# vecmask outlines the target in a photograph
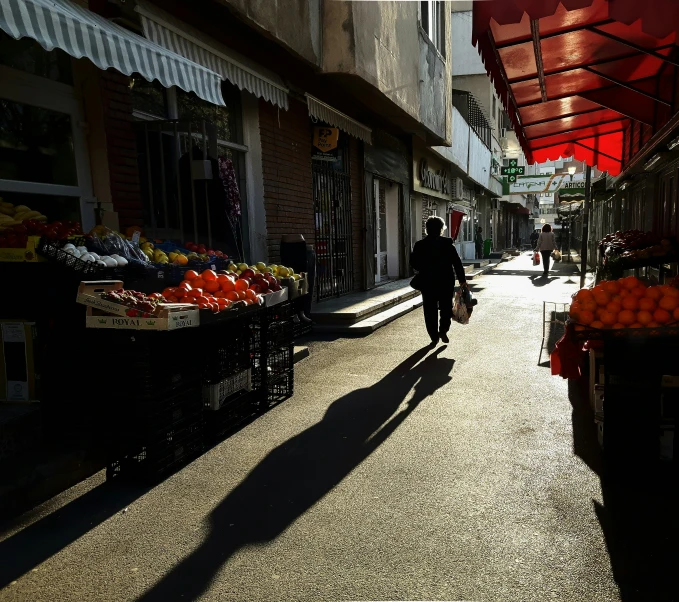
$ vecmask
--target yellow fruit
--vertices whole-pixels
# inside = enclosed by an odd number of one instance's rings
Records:
[[[32,210],[28,207],[24,205],[20,205],[15,207],[15,211],[18,213],[20,213],[26,211],[30,211]]]
[[[187,265],[188,261],[187,257],[183,255],[177,255],[174,260],[175,265]]]
[[[168,254],[168,258],[170,261],[174,261],[178,254],[175,252],[171,252]]]

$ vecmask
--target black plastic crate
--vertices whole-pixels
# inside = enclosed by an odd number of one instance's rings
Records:
[[[163,477],[191,461],[200,455],[204,448],[204,436],[202,420],[194,423],[171,429],[155,440],[138,446],[134,451],[120,455],[109,461],[107,467],[107,479],[122,478],[153,480]]]
[[[257,392],[250,392],[230,401],[217,411],[206,412],[204,429],[205,435],[206,445],[213,445],[224,439],[237,430],[256,416],[259,410],[259,402],[262,396]]]
[[[212,328],[206,329],[200,344],[201,354],[204,359],[203,378],[208,383],[217,383],[232,375],[250,368],[251,364],[251,334],[247,320],[240,320],[229,323],[231,325],[216,325]]]
[[[253,323],[251,330],[251,346],[253,354],[260,355],[282,346],[291,345],[294,339],[294,324],[292,320],[285,319],[264,323]]]
[[[292,369],[269,380],[267,384],[266,401],[269,406],[279,403],[288,399],[294,395],[294,372]]]
[[[294,360],[294,351],[292,345],[287,345],[282,347],[271,350],[254,359],[253,363],[252,380],[254,389],[266,389],[268,382],[284,374],[293,370]]]

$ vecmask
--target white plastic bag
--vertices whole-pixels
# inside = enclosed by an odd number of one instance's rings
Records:
[[[460,291],[457,291],[455,294],[453,304],[453,319],[459,323],[465,325],[469,323],[469,312]]]

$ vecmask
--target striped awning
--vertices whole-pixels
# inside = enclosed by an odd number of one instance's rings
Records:
[[[157,80],[166,88],[173,86],[196,93],[200,98],[217,105],[224,105],[221,90],[221,79],[218,74],[162,47],[68,0],[0,0],[0,28],[16,39],[26,37],[34,39],[48,52],[57,47],[77,59],[86,57],[102,70],[112,68],[126,75],[137,73],[149,81]]]
[[[362,140],[368,144],[372,144],[372,130],[366,126],[356,121],[309,94],[306,94],[309,115],[314,118],[336,127],[357,138]]]
[[[150,40],[219,74],[223,80],[228,80],[239,88],[282,108],[288,110],[288,90],[277,75],[273,73],[264,73],[264,69],[215,40],[185,23],[179,21],[170,14],[147,2],[140,1],[134,9],[141,17],[144,35]]]

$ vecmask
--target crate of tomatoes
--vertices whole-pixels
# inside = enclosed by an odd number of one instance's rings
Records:
[[[649,286],[643,281],[633,276],[616,280],[605,281],[594,287],[581,289],[573,297],[569,315],[570,321],[575,324],[575,334],[582,340],[601,338],[605,335],[610,336],[679,336],[679,288],[671,284]]]

